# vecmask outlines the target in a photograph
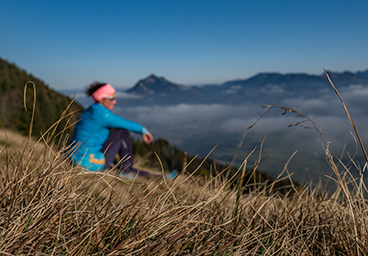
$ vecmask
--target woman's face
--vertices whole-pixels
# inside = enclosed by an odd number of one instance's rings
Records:
[[[106,107],[107,109],[112,110],[113,110],[114,107],[117,102],[116,101],[116,94],[114,93],[110,95],[109,95],[101,100],[100,101],[99,103]]]

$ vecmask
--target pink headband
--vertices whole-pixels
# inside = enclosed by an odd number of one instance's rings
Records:
[[[115,89],[109,84],[105,84],[105,85],[101,87],[92,94],[92,98],[93,98],[95,102],[98,102],[107,96],[111,95],[111,94],[115,93]]]

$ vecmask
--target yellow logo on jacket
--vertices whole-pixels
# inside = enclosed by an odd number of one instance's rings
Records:
[[[100,165],[104,165],[105,163],[105,159],[98,159],[94,158],[94,154],[90,154],[89,157],[89,161],[92,163]]]

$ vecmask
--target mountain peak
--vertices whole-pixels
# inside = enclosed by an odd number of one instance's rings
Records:
[[[141,93],[146,94],[163,93],[176,92],[181,90],[185,87],[184,86],[179,84],[173,83],[167,80],[163,77],[159,77],[152,73],[147,77],[143,79],[138,81],[134,86],[134,87],[128,90],[127,92]]]
[[[163,77],[159,77],[152,73],[153,74],[151,74],[147,77],[145,79],[139,80],[141,81],[149,83],[154,83],[158,81],[167,82],[169,82]]]

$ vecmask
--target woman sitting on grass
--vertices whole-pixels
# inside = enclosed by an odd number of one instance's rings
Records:
[[[118,153],[121,159],[125,158],[118,167],[120,176],[133,178],[132,174],[143,176],[147,176],[162,177],[162,175],[153,175],[147,172],[133,168],[133,164],[132,143],[129,131],[137,133],[142,135],[143,140],[146,144],[150,144],[153,140],[152,134],[143,126],[135,122],[123,118],[112,113],[116,102],[116,97],[115,90],[110,84],[102,83],[94,83],[86,90],[87,95],[92,97],[95,102],[83,112],[75,127],[71,141],[73,145],[77,145],[75,152],[72,156],[73,163],[92,171],[102,171],[107,169],[114,164],[115,156]],[[175,173],[171,173],[166,177],[170,179],[175,178]],[[111,134],[110,129],[115,129]]]

